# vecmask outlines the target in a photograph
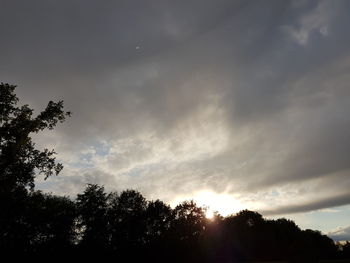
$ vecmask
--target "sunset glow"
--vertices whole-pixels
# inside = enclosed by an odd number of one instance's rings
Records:
[[[212,218],[217,211],[221,216],[225,216],[239,212],[241,210],[246,209],[245,205],[239,201],[233,196],[229,194],[225,193],[216,193],[212,191],[208,190],[205,190],[194,193],[192,196],[177,198],[174,204],[177,204],[182,201],[187,200],[194,200],[198,206],[204,207],[206,210],[206,218]]]

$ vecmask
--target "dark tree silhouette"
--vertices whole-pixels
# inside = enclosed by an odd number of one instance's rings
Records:
[[[45,110],[41,112],[35,117],[33,117],[33,110],[27,105],[17,106],[18,99],[14,92],[15,86],[2,83],[0,85],[0,208],[1,212],[0,219],[0,247],[7,251],[19,248],[23,251],[29,251],[28,245],[33,241],[30,239],[31,225],[27,222],[28,218],[25,212],[29,208],[28,190],[34,191],[34,179],[37,174],[44,174],[46,178],[54,174],[58,174],[63,167],[61,163],[55,163],[54,150],[45,149],[41,151],[36,148],[30,136],[33,133],[37,133],[45,129],[53,129],[58,122],[63,122],[70,113],[63,111],[63,101],[55,102],[50,101]]]
[[[133,190],[125,190],[120,195],[114,194],[111,203],[109,215],[111,239],[111,243],[113,250],[121,254],[126,257],[134,257],[139,255],[131,252],[136,250],[141,251],[147,243],[146,213],[147,203],[145,198],[138,192]]]
[[[55,196],[50,194],[44,194],[38,191],[29,194],[25,211],[26,215],[26,222],[28,225],[28,238],[32,252],[49,253],[56,251],[58,247],[62,250],[67,250],[73,245],[75,236],[74,229],[75,225],[76,211],[74,202],[66,197]]]
[[[206,222],[205,212],[203,208],[197,206],[195,202],[191,200],[192,201],[186,201],[176,206],[174,210],[174,218],[171,224],[169,232],[169,240],[171,243],[171,247],[174,251],[175,257],[174,256],[175,261],[179,262],[187,260],[193,260],[198,259],[200,248],[200,242],[204,237]]]
[[[169,251],[171,254],[171,247],[169,246],[168,237],[169,230],[173,221],[174,217],[173,211],[170,206],[166,204],[159,200],[148,202],[145,219],[146,221],[146,237],[147,243],[145,247],[145,255],[147,258],[151,258],[153,262],[169,262]]]
[[[269,259],[276,259],[274,260],[282,259],[291,258],[294,253],[293,247],[295,247],[301,231],[300,229],[293,221],[282,218],[275,220],[267,220],[265,225],[263,234],[265,238],[263,243],[261,245],[261,258],[266,260]]]
[[[151,242],[161,238],[164,233],[168,231],[174,218],[171,207],[160,200],[155,200],[157,201],[152,201],[148,203],[146,211],[146,230],[147,238],[148,242]]]
[[[37,133],[47,128],[52,130],[58,122],[63,122],[70,112],[63,112],[63,101],[56,102],[50,101],[45,110],[40,113],[37,117],[32,117],[34,111],[27,104],[20,107],[17,106],[18,99],[14,92],[16,86],[1,83],[0,86],[0,192],[10,192],[20,188],[28,187],[34,189],[34,180],[36,172],[44,174],[46,178],[54,174],[58,174],[63,168],[62,164],[55,162],[54,151],[46,149],[42,151],[35,149],[35,144],[31,141],[30,133]]]
[[[345,241],[347,242],[343,244],[338,244],[339,246],[340,254],[340,258],[345,259],[350,259],[350,243],[349,241]]]
[[[97,250],[103,250],[108,248],[108,239],[109,241],[108,232],[107,207],[107,203],[108,197],[104,190],[104,187],[94,184],[88,184],[85,190],[82,194],[78,194],[77,199],[77,209],[79,213],[78,224],[80,232],[82,232],[82,238],[81,245],[86,252],[92,252],[88,249],[92,247]]]

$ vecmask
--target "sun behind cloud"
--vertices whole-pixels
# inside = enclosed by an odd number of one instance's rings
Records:
[[[179,197],[172,203],[175,205],[185,200],[193,200],[197,205],[206,209],[205,213],[207,218],[212,218],[217,211],[220,215],[225,216],[239,212],[241,210],[246,209],[246,206],[234,197],[233,195],[225,193],[217,193],[213,191],[209,190],[203,190],[196,192],[192,195]]]

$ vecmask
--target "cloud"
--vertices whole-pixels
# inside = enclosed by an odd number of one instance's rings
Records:
[[[267,210],[259,211],[264,215],[270,216],[273,215],[278,215],[289,214],[306,212],[311,211],[340,206],[344,205],[349,204],[350,200],[350,194],[346,193],[341,195],[319,200],[301,204],[297,204],[285,206],[278,207],[273,209],[274,210]]]
[[[328,4],[327,1],[320,1],[316,3],[316,7],[314,7],[312,11],[301,15],[300,19],[298,24],[294,26],[288,26],[285,28],[295,42],[300,45],[303,46],[307,45],[309,41],[312,36],[327,37],[329,33],[329,19],[333,12],[329,10],[333,10],[338,6],[329,6],[329,2]]]
[[[260,209],[275,207],[279,211],[299,212],[336,206],[350,202],[347,198],[340,198],[350,185],[349,174],[350,167],[348,135],[350,131],[349,106],[350,39],[346,25],[350,22],[347,1],[236,1],[187,1],[186,5],[172,1],[103,1],[76,1],[39,1],[31,4],[3,1],[0,13],[0,30],[4,37],[0,44],[0,73],[3,81],[17,84],[20,100],[40,110],[49,99],[64,99],[66,108],[73,112],[73,117],[54,131],[35,137],[39,147],[55,148],[65,168],[60,176],[43,182],[38,177],[38,187],[54,192],[74,195],[88,182],[104,184],[113,190],[135,187],[151,197],[164,199],[168,201],[203,190],[233,194],[242,201],[262,200]],[[296,199],[301,205],[294,206]]]
[[[350,226],[346,227],[338,227],[337,229],[330,232],[327,235],[333,239],[333,240],[338,241],[343,241],[350,240]]]

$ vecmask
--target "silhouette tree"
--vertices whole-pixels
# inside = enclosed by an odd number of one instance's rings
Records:
[[[74,241],[74,223],[76,216],[75,203],[66,197],[55,196],[50,194],[44,194],[38,190],[29,194],[25,211],[26,215],[26,220],[29,237],[30,247],[31,252],[50,253],[59,250],[63,252],[69,250]]]
[[[63,112],[63,101],[56,102],[50,101],[44,111],[40,112],[36,117],[33,117],[33,110],[27,105],[17,106],[18,98],[14,92],[16,86],[2,83],[0,85],[0,212],[0,247],[7,251],[21,247],[23,251],[28,250],[28,244],[29,240],[25,233],[30,232],[27,215],[25,211],[28,207],[28,190],[33,191],[34,187],[34,179],[37,174],[44,174],[46,178],[54,174],[58,174],[63,168],[62,164],[55,162],[55,154],[54,150],[45,149],[41,151],[36,148],[30,136],[33,133],[37,133],[45,129],[53,129],[58,122],[63,122],[70,112]]]
[[[283,218],[275,220],[266,220],[266,224],[264,234],[265,238],[265,242],[262,243],[261,250],[262,258],[266,260],[270,259],[279,260],[286,260],[292,257],[295,253],[294,248],[297,244],[301,231],[299,227],[293,221]]]
[[[317,262],[321,259],[330,259],[335,258],[336,254],[336,246],[333,240],[322,234],[318,231],[307,229],[300,232],[298,242],[295,243],[292,259],[296,262]]]
[[[259,213],[247,210],[243,210],[235,215],[231,215],[224,219],[223,225],[224,229],[224,242],[225,246],[224,251],[228,258],[233,259],[240,261],[249,260],[249,261],[254,260],[259,258],[259,243],[261,242],[263,231],[265,221]]]
[[[152,242],[158,239],[164,238],[164,234],[170,229],[171,224],[174,217],[173,212],[170,206],[159,200],[148,202],[146,210],[146,233],[148,242]]]
[[[174,219],[174,215],[173,211],[170,206],[159,200],[158,200],[148,202],[147,207],[145,212],[146,236],[145,256],[151,259],[152,262],[169,262],[169,256],[172,252],[172,248],[169,242],[168,237],[169,230]]]
[[[139,251],[143,248],[147,241],[146,238],[146,215],[145,213],[147,205],[146,199],[138,192],[134,190],[125,190],[119,195],[114,193],[110,201],[109,218],[112,249],[117,252],[127,257],[132,257],[137,255],[131,252],[137,250]]]
[[[348,241],[347,240],[344,244],[340,245],[339,251],[340,253],[339,252],[339,257],[343,259],[350,259],[350,242]]]
[[[175,207],[174,212],[174,218],[172,221],[169,232],[169,237],[172,247],[175,252],[176,257],[174,257],[175,261],[180,262],[186,260],[190,261],[198,259],[198,255],[200,254],[200,242],[203,238],[205,233],[206,221],[205,212],[203,208],[197,206],[195,202],[191,200],[192,201],[185,201]]]
[[[108,248],[109,239],[108,234],[107,207],[107,203],[108,197],[103,188],[105,187],[94,184],[88,184],[86,188],[82,194],[78,194],[76,203],[79,214],[79,225],[78,225],[82,232],[82,240],[80,244],[82,248],[86,253],[90,253],[91,249],[96,250],[104,250]]]
[[[186,240],[190,242],[198,240],[204,232],[206,219],[205,214],[203,208],[197,206],[195,202],[191,200],[192,201],[185,201],[175,207],[174,212],[174,219],[171,227],[177,233],[179,239],[186,241]]]
[[[30,189],[34,189],[34,180],[36,172],[44,174],[46,178],[54,174],[58,174],[63,168],[62,164],[55,162],[55,151],[46,149],[42,151],[35,149],[35,144],[31,141],[30,133],[37,133],[47,128],[52,130],[58,122],[63,122],[70,112],[63,112],[63,101],[56,102],[50,101],[45,110],[40,113],[37,117],[32,117],[34,111],[27,104],[20,107],[17,106],[18,99],[14,92],[15,86],[1,83],[0,86],[0,192],[9,192],[19,188],[29,187]]]
[[[204,237],[201,243],[201,252],[203,261],[208,262],[223,262],[227,261],[228,256],[225,250],[224,238],[225,232],[224,234],[225,229],[223,224],[224,222],[224,217],[217,212],[216,211],[211,219],[207,219],[205,232],[204,233]]]

